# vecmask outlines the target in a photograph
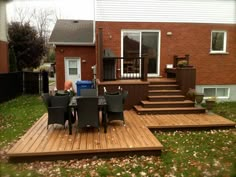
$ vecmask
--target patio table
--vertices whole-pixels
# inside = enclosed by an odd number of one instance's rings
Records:
[[[104,133],[108,132],[107,131],[107,104],[106,100],[104,96],[98,96],[98,106],[100,111],[102,111],[102,122],[104,129]],[[82,96],[73,96],[71,100],[70,99],[69,108],[70,110],[74,109],[74,111],[77,107],[77,98],[84,97]],[[71,136],[72,132],[72,128],[71,113],[69,116],[69,133]]]

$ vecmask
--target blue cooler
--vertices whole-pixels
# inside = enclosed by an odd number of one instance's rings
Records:
[[[83,89],[91,89],[93,86],[93,82],[88,80],[80,80],[82,81],[78,81],[76,82],[77,88],[77,95],[80,96],[80,90]]]

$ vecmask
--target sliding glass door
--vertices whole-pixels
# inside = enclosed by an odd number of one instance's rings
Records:
[[[141,66],[140,68],[141,64],[140,60],[135,60],[135,58],[140,57],[144,54],[148,55],[149,62],[148,63],[148,76],[159,76],[159,31],[131,30],[126,30],[122,31],[122,54],[124,58],[128,58],[123,61],[123,69],[122,67],[123,74],[140,72]]]

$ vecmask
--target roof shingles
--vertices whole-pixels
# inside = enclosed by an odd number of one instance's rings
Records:
[[[94,45],[94,30],[93,21],[91,20],[57,20],[57,21],[50,37],[49,42],[50,43],[65,45],[90,45]]]

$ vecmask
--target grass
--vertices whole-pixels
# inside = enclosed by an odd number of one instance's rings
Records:
[[[231,177],[236,176],[236,129],[214,129],[212,130],[204,130],[182,131],[178,130],[174,131],[157,131],[153,133],[164,146],[161,156],[127,156],[118,158],[102,159],[95,158],[78,160],[47,162],[39,162],[27,163],[11,164],[7,162],[6,156],[2,155],[0,173],[3,176],[89,176],[120,176],[124,177],[141,176],[175,176],[179,177],[186,176],[192,177],[196,176]],[[27,130],[46,110],[39,96],[22,96],[18,98],[0,105],[1,137],[0,142],[1,154],[5,154],[5,151],[9,148],[9,144],[13,142]],[[216,105],[213,111],[231,120],[236,121],[236,102],[230,102],[228,103],[220,103]]]
[[[14,99],[10,101],[0,105],[0,147],[2,147],[6,145],[10,142],[16,139],[20,136],[23,135],[26,130],[32,126],[32,124],[46,112],[46,108],[45,107],[42,103],[41,98],[38,96],[34,96],[24,95],[26,96],[21,96],[16,99]]]

